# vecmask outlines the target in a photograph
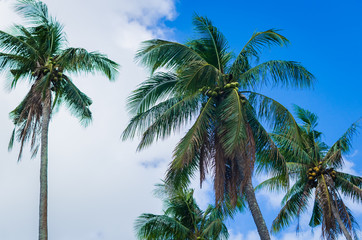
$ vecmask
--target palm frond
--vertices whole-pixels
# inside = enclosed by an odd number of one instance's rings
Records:
[[[276,60],[272,60],[260,64],[246,71],[239,76],[238,80],[240,83],[242,88],[247,89],[252,89],[257,87],[266,86],[273,86],[290,87],[301,88],[308,87],[312,86],[314,80],[314,76],[299,63],[292,61]]]
[[[198,109],[199,101],[198,96],[190,96],[182,99],[178,102],[173,105],[168,109],[159,115],[151,125],[143,132],[142,137],[137,149],[139,151],[148,146],[154,141],[159,139],[163,139],[169,136],[172,132],[177,130],[181,127],[186,125],[187,123],[191,121]]]
[[[229,70],[229,73],[233,75],[235,79],[240,79],[240,76],[245,72],[251,68],[249,63],[252,59],[250,58],[255,57],[258,61],[259,55],[264,47],[270,47],[274,45],[281,46],[286,45],[289,41],[285,37],[281,35],[275,30],[271,29],[263,32],[255,32],[243,48],[234,61]]]
[[[92,103],[92,100],[86,95],[77,88],[69,78],[65,75],[62,76],[65,80],[62,85],[60,90],[61,94],[60,97],[62,102],[66,103],[67,106],[71,113],[79,119],[81,124],[85,126],[87,126],[90,122],[92,118],[92,115],[90,110],[89,107]]]
[[[89,52],[82,48],[68,48],[64,50],[60,56],[58,56],[56,60],[63,69],[68,72],[78,74],[82,72],[95,74],[93,73],[97,72],[103,74],[110,80],[114,80],[118,72],[119,65],[115,62],[106,57],[106,55],[96,52]]]
[[[135,114],[139,114],[148,110],[154,105],[158,102],[163,100],[171,95],[178,81],[177,75],[169,72],[167,73],[159,72],[161,73],[156,73],[147,80],[141,83],[135,91],[127,98],[128,108],[131,113]]]
[[[189,234],[189,229],[184,226],[174,218],[165,215],[143,214],[137,218],[134,228],[137,233],[138,239],[147,239],[151,240],[162,239],[186,239]]]
[[[199,16],[196,13],[193,18],[193,24],[196,30],[201,36],[201,38],[196,40],[193,44],[190,43],[191,46],[202,46],[202,51],[200,51],[206,61],[210,64],[217,68],[220,72],[224,72],[224,69],[227,63],[230,59],[230,55],[227,51],[229,47],[227,41],[223,35],[212,23],[208,18]],[[196,41],[200,44],[195,45]]]
[[[276,218],[273,220],[272,227],[272,232],[276,233],[278,232],[289,225],[294,218],[299,216],[300,213],[304,212],[307,207],[307,199],[309,198],[310,194],[311,193],[309,188],[308,187],[304,185],[303,187],[299,186],[296,190],[293,191],[293,194],[290,194],[287,201],[285,203],[283,207]]]
[[[245,124],[247,121],[245,112],[243,108],[243,100],[241,99],[237,90],[233,88],[230,92],[222,102],[218,110],[220,117],[223,121],[221,126],[219,126],[218,134],[220,137],[220,141],[227,156],[233,158],[238,151],[246,146],[246,140],[248,136],[245,128]]]
[[[336,172],[336,177],[335,182],[336,188],[340,189],[344,196],[346,196],[359,203],[361,203],[362,201],[362,177],[354,176],[353,175],[340,172]]]
[[[341,167],[343,164],[343,159],[342,154],[348,154],[352,147],[352,139],[358,132],[358,128],[360,128],[360,123],[362,120],[362,118],[352,124],[342,136],[334,143],[325,156],[324,161],[329,165],[336,168]]]
[[[174,151],[172,167],[176,169],[181,168],[191,162],[194,157],[196,153],[201,147],[203,143],[204,137],[207,133],[208,129],[210,128],[213,121],[212,120],[215,114],[215,105],[214,107],[215,99],[210,97],[205,106],[201,110],[195,122],[191,128],[190,128],[186,134],[180,141],[177,145]]]
[[[281,104],[275,100],[266,96],[265,95],[250,91],[242,91],[241,93],[248,94],[248,100],[251,105],[256,111],[258,116],[261,120],[266,122],[275,131],[282,132],[295,141],[300,141],[299,127],[294,118],[287,108],[286,108]]]
[[[188,47],[182,44],[158,39],[152,39],[154,40],[144,41],[140,49],[135,56],[135,60],[150,69],[153,74],[158,68],[164,67],[171,70],[175,68],[178,69],[188,65],[190,62],[197,61],[203,61],[202,57],[195,51]]]

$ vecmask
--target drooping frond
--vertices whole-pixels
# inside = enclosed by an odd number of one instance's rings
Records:
[[[155,74],[145,81],[141,83],[137,89],[129,96],[127,100],[128,104],[128,108],[131,113],[135,114],[139,114],[148,110],[154,105],[158,102],[161,101],[170,96],[174,90],[178,80],[177,76],[173,73],[165,73],[161,72]]]
[[[319,203],[318,201],[314,201],[314,207],[313,205],[312,215],[310,220],[309,225],[310,226],[313,228],[320,225],[322,223],[323,219],[323,214],[322,210],[319,205]]]
[[[350,198],[354,201],[358,203],[362,203],[362,177],[354,176],[350,174],[340,172],[336,172],[335,186],[342,192],[344,196],[346,196]]]
[[[31,45],[25,40],[25,36],[17,36],[0,30],[0,49],[4,52],[2,53],[7,53],[24,57],[31,58],[31,59],[38,58],[40,57],[38,51],[35,47]]]
[[[288,136],[288,138],[295,139],[293,140],[298,141],[300,137],[298,124],[296,122],[294,118],[287,108],[275,100],[266,96],[265,95],[250,91],[242,91],[241,93],[248,94],[248,101],[253,107],[256,111],[259,118],[267,123],[273,129],[279,132],[282,132]]]
[[[115,80],[116,75],[117,76],[119,65],[115,62],[106,57],[106,55],[96,52],[89,52],[82,48],[66,48],[62,53],[56,60],[63,69],[68,72],[78,74],[82,72],[87,73],[91,73],[93,74],[97,72],[105,75],[109,80]]]
[[[301,185],[294,189],[292,194],[290,194],[285,203],[283,207],[276,218],[275,219],[272,224],[272,232],[276,233],[278,232],[289,225],[294,218],[299,216],[300,213],[304,212],[307,207],[307,200],[309,196],[311,193],[310,189],[305,185]]]
[[[203,143],[204,137],[207,133],[212,124],[215,113],[215,98],[210,98],[203,108],[201,108],[200,112],[195,122],[192,127],[188,130],[186,134],[180,141],[177,145],[174,151],[172,167],[174,169],[182,168],[185,165],[189,164],[195,156],[198,151],[201,147]]]
[[[223,119],[220,125],[218,130],[218,134],[220,137],[220,142],[227,156],[232,158],[244,147],[246,146],[247,133],[246,131],[245,124],[247,121],[246,116],[243,105],[245,101],[241,99],[237,90],[233,88],[230,92],[222,102],[218,110],[220,117],[218,118]]]
[[[12,120],[15,126],[12,136],[9,143],[9,149],[11,149],[15,138],[20,144],[20,149],[18,157],[18,160],[20,160],[22,155],[24,144],[30,140],[31,144],[30,145],[34,157],[36,155],[38,148],[39,141],[38,137],[41,129],[42,103],[42,93],[36,90],[37,86],[33,85],[28,93],[20,104],[10,113],[10,117]]]
[[[199,101],[198,96],[188,96],[190,97],[183,98],[165,111],[161,113],[149,127],[143,132],[142,137],[137,149],[140,150],[150,145],[154,140],[163,139],[167,137],[174,131],[185,125],[192,120],[192,118],[198,110]]]
[[[92,100],[77,88],[73,83],[67,76],[63,75],[63,76],[65,80],[60,88],[60,94],[61,102],[67,103],[66,104],[72,114],[74,114],[80,121],[83,125],[87,126],[90,122],[92,118],[92,115],[90,110],[89,107],[92,103]]]
[[[267,189],[269,191],[278,191],[287,189],[288,185],[288,176],[282,175],[278,175],[273,177],[272,177],[262,182],[258,185],[255,188],[255,190]]]

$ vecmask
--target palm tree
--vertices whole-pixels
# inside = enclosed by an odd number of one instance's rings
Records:
[[[24,144],[29,141],[34,157],[37,152],[40,144],[41,165],[40,174],[40,199],[39,222],[39,239],[47,239],[47,176],[48,154],[48,128],[53,107],[65,103],[74,115],[85,125],[91,120],[91,113],[89,107],[92,103],[91,99],[79,90],[72,81],[69,74],[82,72],[89,73],[99,72],[105,75],[108,79],[113,80],[117,72],[118,64],[112,61],[102,54],[95,52],[89,52],[81,48],[66,48],[66,40],[62,25],[49,15],[46,5],[38,1],[26,0],[17,2],[16,11],[29,21],[29,26],[15,25],[10,33],[0,30],[0,71],[8,71],[11,83],[11,88],[15,88],[19,80],[28,80],[31,85],[30,90],[22,101],[10,114],[15,126],[8,148],[11,149],[15,139],[21,143],[18,160],[20,160]]]
[[[309,202],[314,201],[313,206],[312,215],[309,224],[312,227],[322,224],[322,237],[326,239],[336,239],[338,234],[343,233],[348,240],[352,240],[352,236],[357,237],[355,230],[358,226],[351,212],[344,202],[343,198],[350,198],[354,201],[358,202],[362,202],[362,178],[337,170],[342,168],[344,163],[342,155],[348,153],[351,148],[351,139],[356,132],[358,127],[358,121],[352,124],[350,128],[329,148],[321,139],[322,133],[316,130],[318,117],[314,114],[295,105],[297,117],[303,122],[300,126],[300,132],[302,141],[296,142],[288,137],[283,132],[277,131],[271,134],[272,137],[279,147],[282,154],[287,162],[290,177],[296,182],[293,185],[287,192],[282,202],[283,206],[280,212],[272,224],[272,231],[277,232],[290,224],[295,217],[299,218],[300,214],[307,210]],[[261,183],[258,187],[267,187],[272,189],[276,189],[287,186],[285,175],[279,174]],[[299,222],[298,220],[297,231],[299,228]]]
[[[193,124],[174,150],[174,158],[167,173],[166,180],[176,185],[186,186],[196,170],[200,170],[200,184],[205,178],[206,172],[212,169],[214,177],[215,203],[220,203],[227,194],[235,203],[238,196],[244,192],[261,239],[270,239],[269,234],[257,203],[251,181],[256,151],[267,150],[274,154],[278,153],[267,133],[259,122],[260,119],[268,121],[272,127],[285,126],[285,130],[296,129],[296,124],[291,114],[278,102],[262,94],[255,92],[255,88],[270,84],[282,86],[307,87],[312,84],[313,76],[300,64],[292,61],[272,60],[256,65],[263,47],[286,45],[289,41],[275,30],[254,33],[238,55],[234,58],[222,33],[206,18],[195,15],[193,22],[200,37],[184,44],[158,39],[145,41],[136,56],[136,60],[151,70],[151,76],[138,87],[128,99],[130,112],[133,116],[123,134],[123,140],[135,137],[136,133],[142,136],[138,151],[149,145],[155,140],[169,136],[173,132],[191,123]],[[275,164],[283,169],[282,158]]]
[[[157,194],[155,194],[163,200],[165,208],[162,215],[158,215],[146,213],[138,217],[135,223],[135,229],[139,239],[145,239],[149,240],[164,239],[203,240],[215,240],[228,239],[229,234],[224,223],[224,215],[220,208],[209,205],[205,211],[202,211],[197,204],[193,196],[194,190],[182,189],[181,188],[177,189],[167,185],[158,185]]]

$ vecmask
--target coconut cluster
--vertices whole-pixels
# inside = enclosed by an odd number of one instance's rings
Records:
[[[335,171],[332,169],[325,169],[320,163],[319,165],[312,168],[309,168],[308,173],[308,179],[310,182],[314,182],[319,175],[323,174],[327,174],[333,178],[334,180],[336,176],[336,171]]]
[[[212,89],[211,87],[206,87],[206,86],[198,90],[201,92],[205,95],[209,97],[216,97],[222,94],[225,90],[234,88],[237,89],[241,85],[237,82],[232,82],[227,84],[222,87],[216,87]]]
[[[63,68],[58,65],[54,60],[53,57],[50,57],[47,63],[44,67],[40,68],[39,68],[33,72],[32,71],[32,75],[36,77],[43,76],[44,76],[50,72],[51,74],[50,78],[53,86],[51,88],[52,91],[55,91],[55,89],[58,84],[58,80],[62,78],[63,76]]]

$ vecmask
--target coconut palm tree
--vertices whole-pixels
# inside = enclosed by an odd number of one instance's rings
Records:
[[[138,217],[135,223],[135,228],[138,238],[150,240],[162,239],[205,240],[215,240],[228,239],[229,234],[224,223],[224,215],[220,208],[209,205],[205,211],[202,211],[196,202],[193,195],[194,190],[176,188],[166,185],[158,185],[156,195],[162,199],[165,207],[162,215],[158,215],[146,213]]]
[[[262,50],[266,47],[286,45],[289,41],[275,30],[254,33],[238,55],[234,57],[223,34],[206,18],[195,15],[193,22],[199,37],[184,44],[158,39],[145,41],[135,58],[151,71],[151,76],[138,87],[128,99],[130,112],[133,116],[123,134],[123,139],[133,138],[138,134],[142,136],[138,151],[150,145],[154,140],[165,138],[175,131],[192,123],[191,127],[174,150],[174,158],[167,173],[166,180],[175,184],[186,186],[196,170],[200,170],[200,183],[204,180],[207,170],[213,170],[216,203],[222,202],[225,194],[235,201],[240,194],[244,193],[257,226],[261,239],[270,239],[269,234],[257,203],[251,181],[256,151],[267,150],[272,154],[278,153],[267,133],[258,120],[267,120],[271,127],[282,126],[289,130],[297,129],[291,113],[276,101],[254,90],[259,87],[268,85],[307,87],[313,83],[313,76],[301,64],[292,61],[272,60],[257,64]],[[282,158],[275,165],[283,169]],[[292,131],[287,131],[292,135],[297,135]]]
[[[301,137],[302,141],[296,142],[288,137],[285,133],[278,131],[270,134],[278,146],[287,163],[289,170],[289,175],[295,182],[287,192],[282,202],[283,207],[274,221],[272,225],[272,231],[277,232],[289,225],[295,217],[299,218],[300,214],[306,211],[310,202],[313,202],[313,206],[312,215],[309,224],[312,227],[322,224],[322,237],[326,239],[337,239],[338,234],[344,234],[347,240],[352,240],[352,235],[357,240],[357,236],[355,231],[358,225],[349,209],[344,202],[344,198],[349,198],[356,202],[362,202],[362,178],[354,175],[345,173],[341,171],[344,163],[343,159],[343,155],[349,152],[351,148],[351,141],[357,130],[359,121],[353,123],[349,129],[330,147],[321,141],[322,133],[316,130],[318,117],[313,113],[297,106],[295,106],[297,117],[303,122],[300,126]],[[279,174],[263,182],[258,187],[267,187],[273,189],[278,189],[287,186],[285,175]],[[299,228],[299,222],[298,220],[297,231]]]
[[[20,141],[19,161],[22,154],[24,144],[30,140],[31,149],[35,157],[40,144],[41,165],[40,178],[39,239],[47,239],[47,177],[48,155],[48,129],[53,107],[64,103],[78,119],[85,125],[91,120],[91,112],[89,108],[92,102],[90,98],[78,89],[72,81],[70,74],[83,72],[88,73],[100,72],[112,81],[117,73],[118,64],[112,61],[102,54],[95,52],[89,52],[81,48],[67,48],[66,40],[62,25],[49,15],[46,5],[38,1],[26,0],[18,2],[15,10],[28,21],[29,26],[15,25],[10,32],[0,31],[0,71],[8,72],[12,88],[16,88],[18,81],[27,80],[31,85],[29,91],[21,103],[9,114],[15,126],[9,145],[10,150],[15,140]]]

